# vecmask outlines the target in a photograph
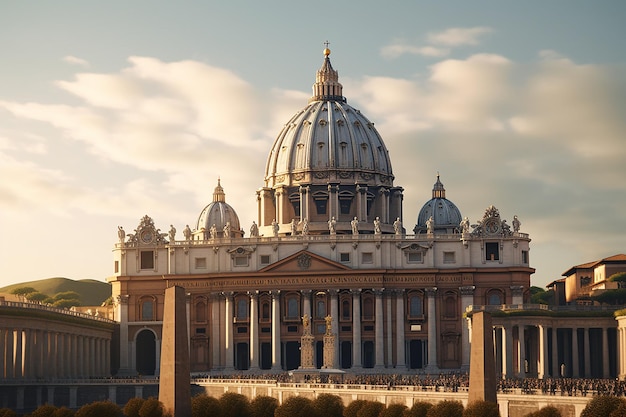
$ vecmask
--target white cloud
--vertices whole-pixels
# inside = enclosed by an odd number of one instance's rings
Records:
[[[88,67],[90,66],[89,62],[81,58],[76,57],[71,55],[68,55],[63,58],[64,61],[71,64],[80,66],[84,67]]]
[[[484,27],[460,28],[449,28],[443,31],[429,33],[427,38],[429,42],[438,45],[444,45],[454,47],[454,46],[469,45],[478,45],[480,37],[493,32],[492,28],[482,26]]]
[[[417,55],[431,57],[441,57],[449,54],[451,50],[444,48],[440,48],[432,46],[417,46],[411,45],[403,41],[395,41],[394,43],[385,46],[381,48],[381,55],[386,58],[393,59],[406,54],[413,55]]]

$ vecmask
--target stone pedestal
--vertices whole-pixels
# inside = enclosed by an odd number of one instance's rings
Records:
[[[301,369],[316,369],[313,359],[314,357],[314,337],[310,334],[306,334],[301,337]]]
[[[185,292],[183,287],[174,286],[165,290],[165,297],[162,336],[160,368],[159,393],[159,401],[163,403],[166,412],[170,413],[172,417],[191,417],[190,363],[188,341]]]
[[[470,376],[468,402],[470,404],[475,401],[485,401],[497,403],[496,388],[496,378],[493,339],[492,320],[490,314],[485,312],[477,312],[472,315],[472,329],[471,346],[470,369]]]
[[[335,367],[334,361],[335,355],[335,336],[327,333],[324,337],[323,342],[323,369],[334,369]]]

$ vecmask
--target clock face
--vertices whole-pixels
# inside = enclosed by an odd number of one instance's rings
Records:
[[[147,230],[146,230],[141,233],[141,238],[142,242],[147,243],[151,243],[153,239],[153,234],[151,231]]]

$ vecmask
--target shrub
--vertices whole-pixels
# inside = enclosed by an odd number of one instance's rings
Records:
[[[361,408],[357,411],[356,416],[359,417],[378,417],[381,412],[385,409],[385,405],[383,403],[375,401],[366,401]]]
[[[297,396],[293,396],[284,401],[275,411],[275,417],[311,417],[314,413],[314,409],[311,400],[303,397]]]
[[[274,417],[275,410],[279,405],[278,400],[272,397],[266,396],[257,396],[252,400],[250,404],[251,414],[252,417]]]
[[[403,417],[404,413],[408,408],[404,404],[400,404],[396,403],[394,404],[390,404],[387,408],[382,410],[379,416],[382,417]]]
[[[56,409],[52,415],[52,417],[72,417],[76,414],[75,413],[74,411],[68,408],[63,406]]]
[[[122,415],[121,408],[115,404],[109,401],[98,401],[83,406],[75,413],[75,417],[119,417]]]
[[[40,406],[31,413],[30,412],[30,417],[52,417],[54,412],[57,410],[57,407],[51,405],[45,404]]]
[[[346,417],[357,417],[357,413],[359,410],[366,402],[365,400],[354,400],[344,408],[343,416]]]
[[[129,400],[126,404],[123,409],[124,415],[128,417],[139,417],[139,411],[145,400],[143,398],[139,398],[135,397],[130,399]]]
[[[157,398],[151,397],[144,401],[139,411],[139,417],[163,417],[167,416],[163,405]]]
[[[320,394],[313,402],[313,408],[315,409],[316,417],[343,417],[344,406],[341,397],[331,394]]]
[[[463,417],[463,406],[460,402],[456,401],[448,400],[444,400],[432,406],[428,411],[426,415],[428,417]]]
[[[227,392],[221,396],[219,400],[221,410],[223,416],[228,417],[250,417],[251,413],[250,408],[250,404],[248,398],[244,395],[232,392]]]
[[[622,402],[610,415],[609,417],[626,417],[626,402]]]
[[[404,411],[404,417],[426,417],[428,411],[432,406],[432,404],[427,402],[419,401],[414,403],[412,407]]]
[[[597,396],[590,400],[586,407],[583,410],[580,417],[587,417],[610,416],[611,413],[619,408],[622,403],[623,405],[626,401],[625,399],[613,396]]]
[[[485,401],[475,401],[467,406],[463,412],[463,417],[500,417],[499,407],[497,403]]]
[[[17,417],[17,416],[16,412],[11,409],[7,408],[0,408],[0,417]]]
[[[221,407],[219,402],[216,398],[203,394],[192,397],[192,417],[222,417]]]

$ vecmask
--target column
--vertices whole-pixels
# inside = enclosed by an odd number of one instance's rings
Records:
[[[5,328],[0,328],[0,380],[4,379],[6,378],[5,365],[6,360],[7,356],[6,349],[6,336],[7,332]]]
[[[274,193],[275,199],[275,215],[274,217],[277,223],[279,223],[279,224],[283,222],[282,216],[283,208],[283,203],[284,191],[281,186],[281,188],[277,188]],[[271,235],[272,237],[273,235],[273,230]],[[285,222],[288,219],[284,219]]]
[[[602,329],[602,348],[603,356],[604,360],[602,361],[603,365],[603,378],[610,378],[609,359],[608,361],[609,356],[608,335],[608,330],[605,326]]]
[[[127,375],[131,373],[129,356],[130,350],[128,331],[128,303],[129,295],[118,295],[115,299],[115,320],[118,321],[120,330],[119,353],[120,368],[118,374],[123,375]],[[82,376],[86,376],[86,370],[83,365]]]
[[[301,290],[302,304],[303,308],[302,309],[302,313],[304,317],[305,313],[312,321],[311,299],[311,295],[312,291],[310,290]]]
[[[272,299],[272,324],[271,328],[272,344],[272,371],[278,371],[282,369],[281,360],[281,332],[280,309],[280,296],[279,298],[280,290],[270,292]]]
[[[539,355],[538,378],[543,379],[548,377],[548,362],[547,357],[548,353],[547,332],[547,327],[544,325],[538,325],[539,335]]]
[[[514,352],[513,345],[513,338],[512,329],[511,325],[505,325],[503,331],[503,340],[502,351],[503,359],[503,378],[511,378],[514,376],[513,371],[513,356]]]
[[[353,349],[352,368],[357,370],[362,368],[361,339],[361,318],[360,299],[361,289],[352,290],[353,301],[352,305],[353,309],[352,316],[353,314]]]
[[[385,299],[386,313],[385,311],[387,333],[385,338],[387,342],[386,349],[386,356],[385,367],[394,368],[393,357],[393,343],[392,336],[393,332],[392,327],[392,302],[394,291],[389,290],[385,291],[386,295]]]
[[[309,195],[308,190],[309,192],[309,187],[307,186],[301,186],[299,187],[300,197],[300,203],[301,220],[308,219],[309,217]]]
[[[234,317],[233,302],[233,292],[228,292],[224,294],[225,296],[225,370],[228,372],[234,370],[234,358],[233,335],[233,321]]]
[[[463,329],[461,333],[461,344],[462,349],[461,366],[462,370],[469,371],[471,344],[470,345],[469,326],[472,320],[466,319],[465,321],[467,328]],[[473,305],[473,301],[475,286],[463,286],[459,288],[461,295],[461,313],[463,314],[469,306]]]
[[[335,354],[333,364],[334,362],[334,368],[339,368],[339,318],[338,295],[338,290],[332,289],[327,292],[330,294],[330,304],[331,306],[330,311],[332,319],[332,326],[335,333],[334,344],[334,350]]]
[[[585,326],[584,331],[584,337],[583,341],[584,347],[584,355],[583,353],[584,361],[584,378],[590,378],[591,376],[590,364],[591,360],[590,355],[589,328]]]
[[[381,206],[382,210],[380,214],[380,219],[382,223],[386,224],[390,224],[389,209],[389,194],[390,192],[388,188],[381,187],[379,193],[381,200]],[[391,222],[395,220],[394,218]]]
[[[24,379],[29,379],[33,378],[34,374],[32,369],[34,356],[33,341],[33,334],[31,329],[26,328],[23,332],[23,350],[24,354],[23,359],[23,367],[22,367]]]
[[[502,377],[504,370],[503,359],[504,361],[503,350],[503,328],[499,326],[493,326],[493,334],[494,342],[493,346],[494,352],[494,357],[496,365],[496,374],[500,377]]]
[[[23,359],[22,355],[23,349],[23,330],[19,327],[15,332],[15,343],[14,366],[14,377],[18,379],[23,377]]]
[[[71,375],[76,378],[80,376],[78,369],[79,365],[79,359],[78,361],[79,356],[78,347],[78,335],[72,333],[71,338]]]
[[[367,214],[367,195],[368,187],[364,185],[356,185],[357,199],[357,205],[358,221],[368,221]]]
[[[77,338],[77,376],[81,378],[85,376],[84,371],[84,354],[83,337],[84,336],[80,335]]]
[[[220,317],[220,294],[214,293],[211,298],[211,338],[212,350],[211,348],[212,355],[211,366],[212,370],[218,370],[221,366],[221,353],[223,345],[220,336],[219,315]]]
[[[396,362],[396,367],[402,371],[407,370],[406,361],[406,355],[405,351],[406,347],[405,336],[405,319],[404,296],[404,290],[396,290]]]
[[[526,378],[526,363],[525,340],[525,325],[518,325],[518,378]]]
[[[572,378],[579,378],[579,368],[578,337],[578,333],[577,328],[572,328]]]
[[[328,220],[330,220],[333,216],[338,222],[339,218],[339,211],[338,188],[338,184],[328,184],[328,197],[329,195],[328,204],[328,210],[329,216]]]
[[[558,377],[560,374],[560,365],[558,359],[558,345],[557,328],[553,326],[551,331],[552,335],[552,350],[551,354],[552,358],[552,368],[551,375],[554,377]]]
[[[426,289],[428,304],[428,316],[427,320],[428,326],[428,355],[427,370],[430,372],[438,370],[437,363],[437,339],[436,316],[436,307],[435,305],[436,297],[435,297],[437,289],[436,287]]]
[[[250,370],[255,371],[259,369],[259,350],[258,329],[259,331],[258,322],[258,298],[259,294],[258,291],[252,291],[248,293],[250,297],[250,366]]]
[[[14,331],[12,328],[8,328],[6,334],[6,346],[5,350],[6,354],[5,357],[6,361],[5,368],[5,374],[8,379],[10,379],[14,377],[15,368],[14,363]]]
[[[383,302],[382,297],[383,293],[383,289],[374,289],[375,299],[375,368],[384,368],[384,346],[383,342],[384,338],[384,321]]]

